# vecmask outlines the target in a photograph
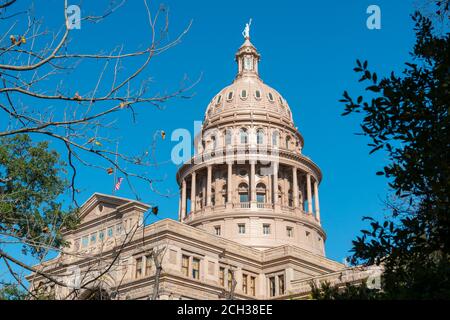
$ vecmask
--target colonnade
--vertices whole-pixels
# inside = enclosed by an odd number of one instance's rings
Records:
[[[187,201],[188,179],[190,176],[190,212],[193,213],[201,208],[196,208],[197,204],[195,200],[197,195],[197,172],[194,170],[191,174],[183,178],[181,182],[180,195],[179,218],[182,222],[187,214]],[[319,183],[310,173],[306,173],[305,176],[307,208],[301,208],[308,214],[314,214],[317,220],[320,221],[319,194]],[[233,204],[233,189],[237,190],[238,186],[233,184],[233,163],[227,163],[226,186],[226,204]],[[250,161],[249,186],[249,197],[250,203],[256,203],[257,199],[256,180],[256,161]],[[292,165],[292,208],[299,208],[302,204],[299,199],[298,168]],[[279,172],[279,164],[273,164],[272,185],[272,195],[271,204],[275,208],[280,205],[278,192]],[[206,207],[212,207],[212,191],[213,169],[214,165],[211,164],[206,166]],[[314,213],[313,210],[313,196],[314,198]]]

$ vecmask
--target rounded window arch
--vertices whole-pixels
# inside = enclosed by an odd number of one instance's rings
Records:
[[[239,184],[238,189],[239,199],[240,203],[245,203],[249,202],[249,189],[247,183],[243,182]]]
[[[243,89],[242,88],[240,95],[242,99],[246,99],[247,97],[247,90]]]
[[[274,131],[272,134],[272,146],[278,146],[279,137],[279,133],[278,131]]]
[[[268,98],[270,102],[273,102],[274,100],[273,94],[270,92],[268,94]]]
[[[232,144],[232,130],[230,129],[226,129],[224,132],[224,145],[227,146]]]
[[[221,102],[222,96],[223,95],[219,95],[217,98],[216,103],[219,104]]]
[[[259,145],[264,143],[264,130],[262,129],[258,129],[257,132],[257,144],[259,144]]]
[[[246,128],[241,128],[240,131],[240,143],[243,144],[248,144],[249,140],[248,137],[248,132]]]
[[[261,92],[259,89],[255,91],[255,97],[257,100],[261,99]]]
[[[256,197],[257,203],[266,203],[266,196],[267,192],[266,187],[264,183],[258,183],[256,187]]]
[[[227,96],[227,100],[232,100],[233,98],[233,93],[234,95],[233,91],[229,91],[231,92],[228,92]]]
[[[284,105],[283,100],[281,96],[279,96],[279,101],[281,106],[283,106]]]

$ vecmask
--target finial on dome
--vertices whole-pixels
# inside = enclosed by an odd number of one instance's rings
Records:
[[[248,23],[246,23],[246,25],[242,33],[243,37],[246,39],[250,39],[250,28],[252,20],[252,19],[251,17]]]

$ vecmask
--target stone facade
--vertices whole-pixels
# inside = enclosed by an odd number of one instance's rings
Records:
[[[71,246],[56,258],[35,267],[40,271],[27,277],[33,289],[51,291],[57,298],[164,299],[267,299],[306,298],[310,291],[309,282],[326,280],[334,283],[359,282],[368,277],[367,270],[348,269],[342,264],[325,258],[324,245],[326,236],[321,224],[319,201],[319,186],[322,176],[320,169],[311,159],[302,154],[304,141],[294,124],[288,103],[277,91],[263,83],[259,75],[259,53],[247,37],[236,55],[238,70],[235,80],[215,96],[208,106],[201,132],[195,139],[196,155],[180,168],[176,177],[180,188],[179,221],[165,219],[144,227],[143,222],[151,207],[138,201],[95,193],[81,208],[81,223],[76,230],[66,232],[64,236]],[[50,273],[58,283],[52,284],[41,273]]]

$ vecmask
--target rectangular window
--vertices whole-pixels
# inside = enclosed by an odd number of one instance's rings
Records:
[[[106,231],[103,230],[99,231],[99,241],[103,242],[103,241],[105,237],[105,232]]]
[[[287,237],[293,237],[293,228],[291,227],[286,227],[286,231]]]
[[[270,277],[269,280],[269,291],[270,297],[274,297],[276,295],[275,286],[275,277]]]
[[[123,230],[122,225],[123,224],[117,224],[116,227],[116,233],[117,235],[121,235]]]
[[[240,203],[245,203],[249,201],[248,194],[244,193],[242,193],[238,196],[240,197]]]
[[[283,295],[285,292],[285,288],[284,275],[279,275],[278,278],[278,283],[279,295]]]
[[[238,233],[241,234],[245,234],[245,224],[238,224]]]
[[[150,255],[146,256],[146,262],[145,271],[145,275],[148,276],[151,274],[152,261],[152,257],[153,256]]]
[[[221,226],[217,226],[213,227],[215,228],[215,235],[220,236],[221,234]]]
[[[233,281],[233,274],[231,270],[228,270],[228,274],[227,285],[228,290],[231,290],[232,289]]]
[[[182,257],[182,274],[187,277],[189,276],[189,257],[184,255]]]
[[[89,242],[89,240],[88,236],[83,236],[82,239],[82,247],[87,247]]]
[[[265,235],[269,235],[270,233],[270,224],[263,224],[263,234]]]
[[[265,203],[265,194],[257,194],[257,203]]]
[[[250,278],[250,295],[255,296],[256,294],[256,278],[252,276]]]
[[[109,238],[113,237],[113,227],[109,227],[107,230],[107,237]]]
[[[143,262],[143,258],[141,257],[136,259],[136,269],[135,276],[136,278],[140,278],[142,275]]]
[[[247,294],[248,292],[248,276],[247,274],[243,274],[242,281],[242,290],[244,294]]]
[[[221,267],[219,269],[219,282],[220,286],[224,287],[225,283],[225,268]]]
[[[90,236],[90,243],[91,245],[96,243],[97,235],[96,233],[92,233]]]
[[[196,258],[193,258],[192,269],[192,277],[195,279],[199,279],[200,271],[200,260]]]

